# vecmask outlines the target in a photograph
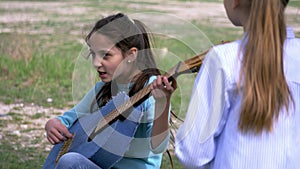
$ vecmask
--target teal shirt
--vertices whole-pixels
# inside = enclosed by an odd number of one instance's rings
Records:
[[[134,138],[130,144],[129,148],[126,152],[123,159],[118,162],[113,168],[127,168],[150,169],[155,169],[160,168],[162,157],[163,152],[167,149],[169,141],[169,134],[159,146],[154,149],[151,146],[150,138],[154,119],[155,109],[155,99],[151,96],[141,104],[143,112],[143,116],[135,134]],[[95,104],[91,111],[91,105],[96,95],[102,87],[104,83],[99,81],[95,86],[95,87],[90,90],[78,104],[69,111],[65,112],[62,116],[57,116],[65,126],[69,128],[77,119],[79,117],[87,113],[94,112],[99,108]],[[118,84],[118,90],[119,92],[123,91],[127,93],[130,89],[131,84]],[[153,75],[149,80],[148,85],[157,78]]]

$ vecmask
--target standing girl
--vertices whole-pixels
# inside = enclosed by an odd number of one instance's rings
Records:
[[[130,97],[147,85],[151,83],[152,96],[147,99],[140,104],[143,114],[139,124],[135,132],[134,137],[121,160],[117,161],[113,168],[137,168],[141,169],[146,168],[152,169],[159,168],[162,160],[162,154],[166,149],[168,145],[169,135],[168,125],[170,101],[171,94],[176,88],[176,82],[169,83],[166,77],[161,76],[156,66],[151,49],[149,38],[149,34],[145,31],[144,25],[138,20],[132,20],[121,13],[109,16],[98,21],[86,38],[86,42],[90,49],[90,55],[92,58],[93,64],[101,79],[74,108],[60,116],[49,120],[46,124],[45,128],[47,133],[47,138],[51,144],[56,144],[73,136],[68,130],[80,116],[93,112],[102,107],[119,92],[126,92]],[[94,156],[92,160],[78,153],[71,152],[62,156],[58,162],[57,168],[101,168],[93,160],[98,158]],[[110,141],[122,143],[123,140],[107,140]]]
[[[224,0],[224,5],[230,21],[237,26],[243,26],[245,32],[242,39],[231,43],[216,46],[207,54],[205,63],[200,71],[195,83],[194,90],[184,124],[179,129],[176,139],[176,155],[186,168],[205,168],[209,166],[214,169],[295,169],[300,167],[300,129],[299,125],[300,117],[300,79],[299,72],[300,56],[300,39],[295,38],[293,28],[286,27],[284,12],[289,0]]]

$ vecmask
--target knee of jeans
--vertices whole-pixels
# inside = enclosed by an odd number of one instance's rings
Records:
[[[73,168],[73,167],[78,165],[78,163],[79,165],[82,158],[83,158],[81,154],[73,152],[69,152],[69,153],[64,154],[59,160],[57,164],[57,168],[65,168],[63,169],[69,168]]]

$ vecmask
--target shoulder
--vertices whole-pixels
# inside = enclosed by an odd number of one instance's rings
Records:
[[[224,74],[225,75],[227,80],[231,83],[235,83],[236,80],[239,75],[239,71],[241,62],[239,55],[241,51],[240,52],[240,48],[242,41],[240,40],[236,40],[238,41],[234,41],[223,44],[217,45],[212,47],[206,56],[205,61],[206,65],[212,69],[215,70],[221,70]]]
[[[220,59],[225,59],[232,58],[237,56],[240,49],[239,49],[241,45],[241,40],[236,40],[238,41],[234,41],[218,45],[214,46],[215,47],[212,47],[211,51],[215,52]]]
[[[84,98],[84,99],[88,99],[95,98],[96,95],[101,89],[105,83],[104,83],[100,81],[98,82],[94,85],[94,86],[89,89],[89,90],[86,94]]]
[[[219,45],[213,46],[209,51],[206,56],[205,61],[206,64],[210,64],[217,69],[221,67],[224,68],[225,68],[234,64],[235,64],[238,58],[239,51],[240,41],[233,41],[235,42],[231,42]]]
[[[95,90],[100,90],[103,86],[105,83],[101,81],[98,81],[95,85]]]

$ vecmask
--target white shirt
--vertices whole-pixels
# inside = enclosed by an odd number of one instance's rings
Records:
[[[238,123],[240,114],[239,109],[241,105],[241,94],[236,95],[240,66],[241,63],[238,56],[238,51],[241,44],[241,40],[222,45],[216,46],[208,53],[195,82],[192,96],[186,116],[185,121],[178,131],[176,137],[175,153],[182,164],[187,168],[205,168],[209,166],[213,169],[300,169],[300,39],[295,38],[292,28],[287,28],[287,38],[284,48],[284,66],[285,76],[295,103],[295,107],[290,106],[289,113],[281,112],[277,123],[275,122],[273,131],[269,133],[264,132],[260,135],[244,134],[238,130]]]

